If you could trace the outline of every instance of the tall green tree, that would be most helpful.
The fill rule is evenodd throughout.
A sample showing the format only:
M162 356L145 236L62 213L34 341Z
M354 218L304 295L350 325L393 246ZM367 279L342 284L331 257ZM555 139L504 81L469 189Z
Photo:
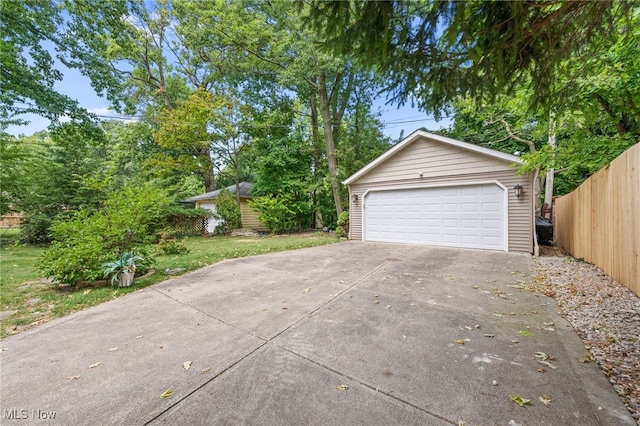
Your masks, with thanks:
M0 113L0 127L12 124L25 124L22 114L31 113L40 115L55 121L63 115L77 121L86 121L92 118L75 100L57 91L55 83L62 80L64 67L80 69L83 74L89 77L94 90L100 94L106 94L113 103L123 98L118 88L119 80L103 56L106 46L106 33L116 38L126 37L127 29L120 18L129 14L126 0L101 1L96 0L62 1L46 0L0 1L0 61L2 68L0 75L0 101L3 107Z
M555 81L566 71L561 65L569 58L587 59L605 43L618 37L615 23L620 19L627 19L639 10L636 2L614 1L585 2L579 1L565 2L540 0L524 2L478 1L441 2L437 1L411 2L401 0L385 2L362 2L358 1L330 2L312 0L302 3L301 10L309 10L308 22L318 31L325 47L342 57L348 55L356 57L364 64L375 66L384 77L396 100L402 103L410 101L438 117L457 96L471 96L477 99L491 99L500 93L511 93L521 81L527 80L533 89L530 105L553 105Z
M244 118L244 106L231 96L215 95L199 88L185 100L179 102L175 108L163 110L160 115L161 121L159 128L154 134L154 138L161 147L171 150L177 154L177 164L188 167L202 177L206 191L215 190L215 180L214 169L221 170L226 165L232 169L238 206L240 203L240 182L241 154L248 141L248 135Z
M298 99L308 105L315 150L314 170L326 170L320 178L326 177L330 186L336 212L340 213L345 206L339 178L339 166L336 153L345 116L351 104L355 86L358 82L370 84L372 79L360 78L365 74L347 58L336 58L318 51L314 43L316 36L297 19L298 14L291 3L279 1L266 3L260 2L234 3L199 1L175 1L176 19L182 23L177 30L196 52L205 52L199 57L208 58L217 58L224 52L224 63L232 69L230 82L242 81L243 93L253 92L264 93L270 91L264 87L277 87L276 92L288 91L294 93ZM225 66L211 62L208 66ZM200 25L209 21L212 25ZM219 53L213 56L212 51Z

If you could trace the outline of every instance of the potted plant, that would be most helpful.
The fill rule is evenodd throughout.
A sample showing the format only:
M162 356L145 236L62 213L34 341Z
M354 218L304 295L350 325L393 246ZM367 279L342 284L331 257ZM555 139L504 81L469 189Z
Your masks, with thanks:
M115 286L117 284L118 287L129 287L133 282L136 269L136 262L144 260L143 256L136 255L132 252L124 251L118 260L104 264L104 278L111 276L111 284Z

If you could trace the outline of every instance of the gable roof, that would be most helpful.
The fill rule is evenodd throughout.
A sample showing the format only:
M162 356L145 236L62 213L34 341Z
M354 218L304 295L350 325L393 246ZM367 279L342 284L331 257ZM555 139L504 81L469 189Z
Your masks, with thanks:
M192 197L185 200L187 202L193 202L205 200L215 199L219 196L222 189L219 189L214 191ZM246 182L242 182L239 184L240 188L240 197L252 197L251 192L251 188L253 187L253 183ZM232 194L236 195L236 186L232 185L225 188L227 190Z
M431 140L487 156L506 162L511 163L522 164L523 162L519 157L509 154L447 137L426 132L421 130L417 130L393 147L352 175L343 182L346 186L352 183L405 148L421 138L427 138Z

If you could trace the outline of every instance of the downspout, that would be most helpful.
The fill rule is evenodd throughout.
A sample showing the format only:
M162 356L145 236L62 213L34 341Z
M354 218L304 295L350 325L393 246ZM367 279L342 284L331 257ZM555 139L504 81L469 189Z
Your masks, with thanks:
M532 227L534 242L534 254L533 252L534 257L539 257L539 248L536 230L536 204L535 199L536 195L535 186L537 184L539 173L539 168L537 168L534 175L533 184L533 189L534 199L532 203Z

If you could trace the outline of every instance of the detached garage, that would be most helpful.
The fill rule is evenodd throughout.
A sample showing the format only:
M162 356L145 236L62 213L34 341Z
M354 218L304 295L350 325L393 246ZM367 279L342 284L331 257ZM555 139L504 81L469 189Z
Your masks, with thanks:
M453 139L418 130L346 180L350 193L350 239L509 251L533 252L533 175L516 176L516 168L522 161L515 156Z

